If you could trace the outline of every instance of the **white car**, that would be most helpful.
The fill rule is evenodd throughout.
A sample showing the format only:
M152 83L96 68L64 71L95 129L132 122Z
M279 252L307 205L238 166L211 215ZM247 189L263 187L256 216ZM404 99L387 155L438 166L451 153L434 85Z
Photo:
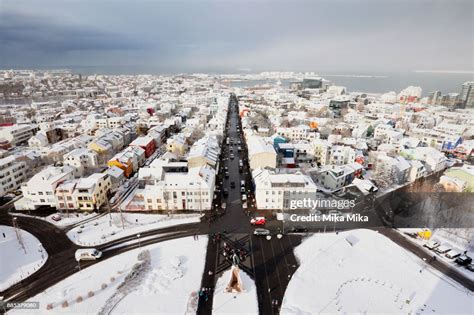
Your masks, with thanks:
M102 252L94 248L90 248L88 249L80 249L76 250L75 255L76 262L77 261L88 260L96 260L102 257Z
M260 228L256 228L254 231L254 235L265 236L270 235L270 231L267 229Z
M436 241L432 240L431 240L429 241L425 244L423 246L431 250L433 250L441 245Z

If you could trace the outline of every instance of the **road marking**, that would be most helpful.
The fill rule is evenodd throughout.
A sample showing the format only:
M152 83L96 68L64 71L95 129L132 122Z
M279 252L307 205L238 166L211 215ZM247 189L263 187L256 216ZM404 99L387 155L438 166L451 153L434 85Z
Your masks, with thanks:
M262 254L263 260L263 264L265 272L265 277L267 284L267 291L270 301L271 308L272 314L274 314L272 302L270 287L268 280L268 276L266 266L265 260L266 262L265 255L263 249L263 245L262 240L259 236L260 245L260 249Z
M276 261L275 254L272 243L272 240L270 240L270 246L272 251L273 257L272 256L275 265L275 269L277 273L277 276L280 289L282 298L283 300L283 292L282 285L280 279L280 275L278 270L278 266Z

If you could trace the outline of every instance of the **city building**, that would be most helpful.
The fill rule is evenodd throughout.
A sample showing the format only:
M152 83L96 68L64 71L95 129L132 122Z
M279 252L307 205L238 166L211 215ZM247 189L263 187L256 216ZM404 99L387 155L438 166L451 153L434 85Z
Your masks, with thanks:
M74 168L74 175L77 177L82 177L85 171L95 169L99 167L98 158L96 152L85 148L80 148L71 151L63 156L63 161L64 165L68 165Z
M74 170L69 166L60 167L49 166L44 169L35 175L28 181L22 184L21 189L23 194L22 198L15 202L15 206L16 210L34 210L42 206L52 207L56 207L57 202L55 196L55 191L58 185L65 181L74 179Z
M142 148L145 152L145 157L147 158L151 156L155 151L156 147L156 143L154 138L149 136L143 136L137 138L128 145L132 146L136 146Z
M273 146L265 141L264 138L257 136L251 136L247 139L248 153L249 163L252 170L259 168L265 168L267 167L272 168L276 168L277 156L276 152Z
M33 136L34 132L34 128L31 127L31 125L14 125L10 126L0 127L0 137L10 142L11 146L16 146L22 144L26 144L29 139Z
M186 172L164 172L162 180L157 181L152 185L146 185L143 191L143 195L145 203L145 210L165 210L169 211L178 210L202 211L211 209L214 192L216 171L208 165L191 168Z
M22 161L18 161L14 156L9 156L0 159L0 197L2 197L9 192L11 192L18 189L23 181L26 179L27 171L26 169L27 167L26 163Z
M252 171L252 176L255 188L255 198L258 210L276 210L289 209L291 200L301 200L304 198L310 198L314 200L316 196L317 187L310 177L299 172L292 174L279 174L272 170L258 168Z

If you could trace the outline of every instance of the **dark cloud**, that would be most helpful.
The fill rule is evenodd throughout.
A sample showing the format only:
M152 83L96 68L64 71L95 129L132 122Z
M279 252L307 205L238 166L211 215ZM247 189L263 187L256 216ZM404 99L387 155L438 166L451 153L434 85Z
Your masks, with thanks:
M474 50L473 0L440 1L376 0L295 1L195 0L157 1L139 0L95 1L53 0L0 0L0 45L0 65L50 66L61 65L145 65L178 69L180 71L233 70L239 68L251 68L255 70L272 70L379 71L428 69L433 70L472 70Z
M146 48L144 42L134 40L113 32L107 32L89 27L86 25L69 25L45 18L5 12L0 15L0 43L2 43L2 47L20 47L25 50L30 50L48 52L65 52L79 50L86 51L93 50L142 49Z

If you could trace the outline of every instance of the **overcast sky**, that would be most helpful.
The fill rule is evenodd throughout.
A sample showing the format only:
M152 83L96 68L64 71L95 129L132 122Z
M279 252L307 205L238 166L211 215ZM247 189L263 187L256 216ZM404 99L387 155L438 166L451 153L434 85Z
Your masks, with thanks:
M85 0L0 0L0 67L47 67L127 65L132 66L148 66L179 71L231 71L244 68L255 70L295 70L349 72L436 70L474 70L474 0L420 1L413 0L399 1L351 1L275 1L211 0L207 1Z

